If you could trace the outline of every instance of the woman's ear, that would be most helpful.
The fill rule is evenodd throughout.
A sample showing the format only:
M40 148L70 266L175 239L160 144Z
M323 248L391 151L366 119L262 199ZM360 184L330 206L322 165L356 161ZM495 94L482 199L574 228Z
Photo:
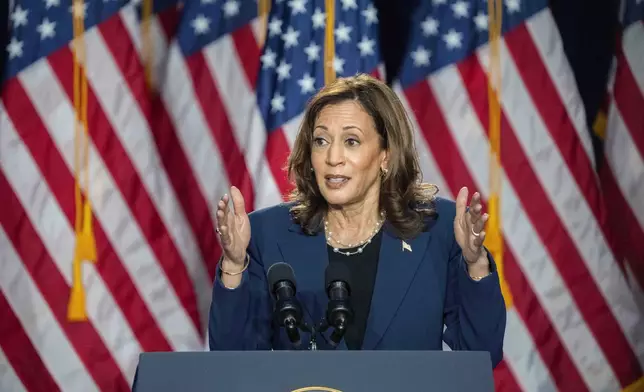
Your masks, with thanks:
M384 155L381 162L381 170L386 171L389 169L389 152L388 150L384 150L383 153Z

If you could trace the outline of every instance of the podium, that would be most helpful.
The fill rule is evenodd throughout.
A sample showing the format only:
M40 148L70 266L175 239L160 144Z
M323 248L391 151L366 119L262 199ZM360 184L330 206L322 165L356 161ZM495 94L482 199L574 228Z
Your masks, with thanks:
M141 354L132 392L168 392L172 391L213 392L391 392L421 391L460 392L465 391L494 392L494 384L490 355L486 352L458 351L319 351L244 351L200 352L157 352Z

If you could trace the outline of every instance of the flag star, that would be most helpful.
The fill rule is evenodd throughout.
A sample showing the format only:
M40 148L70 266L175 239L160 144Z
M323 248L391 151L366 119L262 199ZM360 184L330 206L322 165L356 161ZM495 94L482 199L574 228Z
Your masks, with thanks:
M60 6L60 0L45 0L45 5L46 9L52 8L50 7Z
M312 16L312 20L313 26L314 29L323 28L325 27L326 14L321 11L320 8L316 8Z
M487 30L488 28L488 19L487 15L481 12L480 12L473 18L476 26L479 31Z
M240 6L239 2L236 0L227 0L223 5L222 9L223 9L224 16L227 18L233 17L239 14Z
M276 19L278 18L273 17L269 23L268 25L269 35L270 37L281 34L282 19Z
M356 1L357 0L340 0L342 4L342 9L345 11L352 9L357 9L358 7Z
M343 59L337 56L337 53L334 57L333 62L333 67L336 73L341 74L344 72L344 66L346 61Z
M371 39L369 39L365 36L363 36L361 41L357 44L361 56L375 55L374 51L375 41Z
M304 48L304 52L306 53L308 62L312 62L318 60L319 58L321 47L314 42L311 42L308 46Z
M37 26L37 30L40 34L41 36L41 40L54 37L55 34L55 30L56 22L50 22L48 18L44 18L41 24Z
M419 46L415 51L411 52L411 55L414 66L418 67L430 65L431 51L426 50L423 46Z
M23 54L23 41L18 41L14 36L11 41L7 47L7 50L9 54L9 59L12 59L17 57L21 57Z
M469 10L468 8L469 4L464 1L458 0L460 1L458 1L452 5L452 8L455 18L464 18L469 16Z
M191 23L191 25L194 29L195 35L202 35L208 33L210 29L210 19L201 14L200 14L195 17Z
M279 65L276 69L276 73L278 74L278 80L281 81L290 78L290 71L292 67L292 65L287 63L283 60L282 60Z
M443 38L446 44L447 48L451 50L456 49L461 47L462 43L462 34L458 32L453 29L450 29L447 34L444 35Z
M282 38L287 49L291 47L299 45L298 44L298 40L300 32L296 30L294 30L292 26L288 26L287 32L282 35Z
M284 105L285 101L285 97L276 92L270 102L271 108L271 112L275 113L276 112L280 112L286 109Z
M428 16L421 24L421 28L423 32L423 35L427 37L438 34L439 23L437 20L430 16Z
M521 11L520 10L520 0L505 0L506 9L507 8L509 13L513 13Z
M364 10L361 12L365 19L365 23L369 26L372 24L374 24L378 23L378 20L377 9L370 3L368 7Z
M275 67L276 64L277 54L270 49L271 48L266 48L265 52L260 58L264 68L271 68Z
M351 41L350 34L352 30L352 27L348 26L343 23L340 23L338 27L336 28L335 32L336 38L339 43L345 42L349 42Z
M27 18L29 11L25 9L23 9L20 5L16 5L15 9L10 18L11 18L12 22L13 22L12 27L15 27L26 26L28 22Z
M300 13L305 14L306 12L306 5L305 7L306 0L290 0L288 4L292 11L292 15L294 16Z
M215 0L201 0L201 3L202 5L213 4L217 1Z
M437 6L439 5L446 4L447 2L447 0L432 0L433 5Z
M311 93L315 91L315 79L311 77L309 73L305 73L302 78L298 80L298 84L300 85L302 94L306 94Z

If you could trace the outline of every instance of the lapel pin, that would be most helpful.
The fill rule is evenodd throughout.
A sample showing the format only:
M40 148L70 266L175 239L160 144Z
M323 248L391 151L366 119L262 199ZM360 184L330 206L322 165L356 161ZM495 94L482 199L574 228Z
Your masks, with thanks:
M403 240L402 243L402 249L403 251L408 250L410 252L412 252L412 248L411 247L408 243Z

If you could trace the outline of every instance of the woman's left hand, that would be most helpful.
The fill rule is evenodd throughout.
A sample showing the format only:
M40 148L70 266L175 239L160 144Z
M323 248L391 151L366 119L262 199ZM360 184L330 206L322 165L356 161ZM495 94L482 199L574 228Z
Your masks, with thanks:
M468 263L472 264L483 258L487 259L485 249L483 245L486 233L483 229L488 218L488 213L481 214L482 210L481 197L479 192L475 191L467 209L467 201L469 192L467 187L463 187L459 192L456 201L456 214L454 222L454 231L456 240L462 250L463 256Z

